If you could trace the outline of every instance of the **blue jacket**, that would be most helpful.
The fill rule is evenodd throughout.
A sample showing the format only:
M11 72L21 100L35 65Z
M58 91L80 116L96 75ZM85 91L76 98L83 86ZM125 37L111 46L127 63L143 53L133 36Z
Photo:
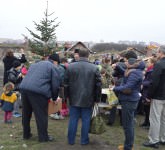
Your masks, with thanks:
M120 86L116 86L114 89L115 92L119 92L119 95L118 96L120 101L138 101L140 98L140 91L143 78L143 74L141 69L134 69L132 70L131 70L129 74L127 74L129 75L124 77L123 82ZM128 89L131 89L131 93L129 94L125 94L123 91Z
M60 84L60 77L59 73L58 68L53 65L50 61L40 61L40 62L33 64L30 67L27 74L22 81L20 85L20 90L25 91L29 91L40 94L48 98L53 98L54 100L58 97L58 93Z

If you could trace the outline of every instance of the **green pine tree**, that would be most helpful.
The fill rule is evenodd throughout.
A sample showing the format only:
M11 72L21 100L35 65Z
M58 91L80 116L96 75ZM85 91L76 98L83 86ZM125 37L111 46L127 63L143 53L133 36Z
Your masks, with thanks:
M42 56L46 56L53 53L55 50L57 45L56 42L56 32L55 34L56 29L59 25L59 23L55 23L57 18L57 16L54 20L48 18L54 14L54 12L48 15L48 1L47 3L47 7L45 12L44 13L44 17L40 22L39 24L34 21L35 29L41 34L37 34L32 31L28 28L26 28L30 33L33 37L33 38L29 40L29 45L31 49L32 52Z

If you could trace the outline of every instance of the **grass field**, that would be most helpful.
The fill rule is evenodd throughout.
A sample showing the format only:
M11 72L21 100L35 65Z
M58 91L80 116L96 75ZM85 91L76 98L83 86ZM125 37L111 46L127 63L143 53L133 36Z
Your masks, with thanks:
M67 131L68 117L63 120L53 120L49 119L49 128L48 130L50 135L52 135L56 138L54 142L43 143L39 143L38 140L36 126L34 116L32 119L31 124L33 136L30 140L22 140L22 131L21 118L13 118L13 123L11 124L7 124L3 123L3 113L4 112L0 111L0 145L4 147L2 148L5 150L20 150L24 149L33 150L46 150L44 149L52 150L56 150L54 149L61 150L79 150L83 149L90 150L94 149L95 150L117 150L118 145L123 143L124 139L123 130L119 123L119 119L117 116L117 118L114 125L112 126L106 126L106 132L100 135L94 135L90 134L90 144L86 146L82 146L79 144L80 138L80 133L81 121L79 122L79 126L76 139L76 144L73 146L68 145L67 142ZM135 131L135 142L134 149L137 150L149 150L149 148L142 147L142 143L147 139L148 130L142 128L138 126L140 125L138 124L142 122L142 116L137 116L137 121ZM159 150L163 150L165 147L161 146L160 146Z

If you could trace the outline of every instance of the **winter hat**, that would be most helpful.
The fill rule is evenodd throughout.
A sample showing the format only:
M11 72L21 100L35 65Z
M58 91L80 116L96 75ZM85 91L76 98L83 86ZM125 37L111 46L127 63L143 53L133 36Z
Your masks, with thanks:
M16 59L13 63L13 67L16 68L20 66L21 66L21 62L17 60Z
M127 58L125 59L133 58L137 59L137 55L134 51L130 50L128 50L124 55L123 57Z
M51 60L56 61L59 63L60 63L60 59L58 54L55 53L49 56L50 61Z
M132 65L138 60L134 58L129 58L128 61L129 64Z

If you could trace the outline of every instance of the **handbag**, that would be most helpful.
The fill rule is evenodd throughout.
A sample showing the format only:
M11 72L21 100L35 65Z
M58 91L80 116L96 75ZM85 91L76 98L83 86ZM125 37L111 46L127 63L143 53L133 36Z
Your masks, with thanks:
M104 132L105 132L105 122L104 122L102 117L101 116L99 112L98 104L95 104L94 106L91 120L89 133L96 134L100 134Z

